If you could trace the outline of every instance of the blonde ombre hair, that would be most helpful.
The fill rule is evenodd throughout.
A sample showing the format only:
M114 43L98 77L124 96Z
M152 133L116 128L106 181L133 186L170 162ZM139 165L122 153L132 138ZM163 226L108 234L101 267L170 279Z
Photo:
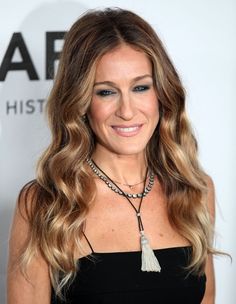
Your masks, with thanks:
M72 279L78 269L78 265L75 255L75 248L79 248L83 253L83 248L80 242L87 214L95 197L95 185L91 173L86 164L86 158L90 156L96 143L88 122L84 121L84 116L90 106L97 63L101 56L124 43L146 54L152 63L154 83L158 94L160 109L160 118L159 123L146 149L146 155L149 166L157 175L167 199L168 213L169 219L174 228L191 243L193 250L192 257L188 269L197 274L203 274L207 254L215 252L212 247L212 227L206 201L207 190L206 175L200 167L197 158L197 144L186 115L185 104L185 93L179 77L158 36L148 23L132 12L116 8L108 8L103 10L91 10L82 15L66 34L57 74L54 83L47 105L47 112L52 136L51 143L38 162L37 173L37 178L24 186L19 196L19 202L25 202L25 208L30 227L30 233L26 248L22 255L23 270L26 274L27 267L34 255L41 254L49 266L51 281L56 293L60 294L61 289Z

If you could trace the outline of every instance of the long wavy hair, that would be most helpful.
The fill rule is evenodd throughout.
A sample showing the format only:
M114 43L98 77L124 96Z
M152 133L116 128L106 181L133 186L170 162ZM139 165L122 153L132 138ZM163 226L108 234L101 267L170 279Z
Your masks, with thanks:
M212 247L212 231L210 218L206 202L207 189L206 176L199 164L197 157L197 144L186 115L185 104L185 92L178 74L157 34L149 24L133 12L117 8L109 8L102 10L89 10L76 21L66 35L57 73L52 90L47 103L47 114L52 135L51 143L38 162L36 179L30 182L23 187L19 197L19 201L25 201L27 218L30 224L30 233L27 245L22 255L22 264L25 272L33 256L40 253L49 265L51 281L57 295L62 289L74 276L78 268L78 263L74 254L77 247L83 252L80 240L87 215L94 201L96 190L92 175L86 163L86 158L90 156L96 143L88 123L84 121L84 117L90 105L91 101L97 63L102 56L122 44L126 44L145 53L152 63L154 83L158 94L160 109L160 119L157 127L146 148L146 156L149 166L158 177L167 200L168 217L171 223L176 230L192 244L192 256L188 266L189 270L199 275L203 273L207 254L215 252Z

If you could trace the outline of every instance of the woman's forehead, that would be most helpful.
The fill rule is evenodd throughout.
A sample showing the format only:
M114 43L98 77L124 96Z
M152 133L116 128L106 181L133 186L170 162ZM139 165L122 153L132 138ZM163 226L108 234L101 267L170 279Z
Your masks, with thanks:
M123 45L119 47L108 52L101 57L97 64L96 69L96 81L102 81L106 78L110 80L112 79L115 80L121 78L126 78L133 79L145 75L152 75L152 65L150 60L144 52L137 50L132 47L128 45Z

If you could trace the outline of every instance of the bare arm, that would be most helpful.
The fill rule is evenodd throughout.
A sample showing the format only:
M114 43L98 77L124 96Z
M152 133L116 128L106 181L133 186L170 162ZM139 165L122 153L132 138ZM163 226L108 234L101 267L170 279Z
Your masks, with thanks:
M205 271L207 279L206 285L206 289L202 304L214 304L215 302L215 277L214 272L213 257L209 253L208 257ZM211 216L212 222L214 225L215 215L215 194L213 181L209 177L208 179L208 199L207 197L208 203L208 209Z
M17 261L24 247L30 232L29 229L29 225L26 220L21 214L17 205L15 211L10 234L9 245L8 267L7 276L7 303L10 304L50 304L50 282L48 270L48 266L41 256L35 257L30 264L27 274L28 274L29 281L27 281L20 271ZM25 202L20 202L21 205Z

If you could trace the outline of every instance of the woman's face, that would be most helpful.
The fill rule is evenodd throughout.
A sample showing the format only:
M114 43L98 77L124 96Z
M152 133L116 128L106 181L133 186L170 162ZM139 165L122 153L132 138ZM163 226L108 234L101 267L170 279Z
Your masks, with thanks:
M92 99L88 114L89 123L96 137L96 149L102 148L120 155L127 155L144 153L145 148L155 129L158 123L159 118L158 101L157 94L153 84L152 69L151 63L145 53L137 51L126 44L121 46L105 54L98 63L96 71L95 80Z

